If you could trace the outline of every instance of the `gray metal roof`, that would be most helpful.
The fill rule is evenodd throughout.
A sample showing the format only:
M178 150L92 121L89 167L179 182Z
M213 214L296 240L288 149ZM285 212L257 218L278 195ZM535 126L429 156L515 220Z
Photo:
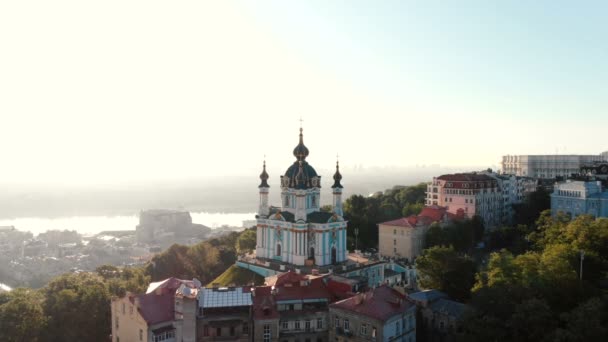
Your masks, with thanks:
M426 290L410 294L409 295L410 298L416 301L425 301L432 302L437 299L447 297L447 295L446 294L442 292L437 290L432 289L430 290Z
M206 288L202 289L202 292L199 297L199 306L203 308L237 307L242 306L252 306L252 297L250 288L244 287L233 287L231 288Z
M442 298L430 305L430 306L433 311L444 313L457 318L460 318L464 312L465 308L465 304Z

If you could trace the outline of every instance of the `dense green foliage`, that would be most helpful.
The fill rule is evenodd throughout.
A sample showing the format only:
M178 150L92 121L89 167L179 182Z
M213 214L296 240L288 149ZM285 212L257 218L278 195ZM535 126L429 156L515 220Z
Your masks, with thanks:
M438 289L446 293L452 298L462 301L468 299L470 293L470 289L474 283L475 267L471 258L461 255L452 247L434 246L424 251L423 255L417 258L416 263L416 267L419 274L419 285L424 288L429 288Z
M424 205L426 186L425 182L414 186L397 186L382 193L380 192L368 197L360 195L354 195L344 201L344 213L345 219L349 221L348 226L348 248L354 248L354 229L359 228L358 245L359 249L364 249L372 247L377 247L378 241L378 229L377 224L382 222L416 214L420 212Z
M238 267L235 265L233 265L206 286L232 286L230 285L239 286L244 286L252 284L256 285L263 285L265 279L261 276L256 273L249 270Z
M247 248L252 232L255 239L255 230L247 230L242 233L232 233L191 246L174 245L164 252L155 256L149 264L144 267L124 268L106 265L97 268L95 272L72 273L59 276L39 290L25 289L16 289L8 293L0 294L0 341L43 341L108 341L111 333L110 300L112 296L124 296L126 292L143 293L150 282L172 277L187 279L197 278L207 284L235 263L237 248ZM247 277L246 273L234 272L234 277L238 274ZM256 283L261 282L259 278L252 277ZM244 239L240 239L240 235L245 235Z
M101 341L108 338L111 331L110 318L110 294L103 278L98 275L90 273L83 273L79 274L66 274L54 279L46 287L42 289L45 299L43 306L48 319L48 324L43 337L50 341Z
M256 228L251 228L253 229L248 229L241 233L238 238L236 243L236 247L237 253L242 254L251 252L255 249L257 236L256 233Z
M482 220L477 216L475 216L469 220L455 221L443 227L436 223L431 225L428 230L425 243L427 248L435 246L453 246L456 251L462 253L467 252L471 252L477 243L483 239L484 227Z
M151 276L152 281L162 280L172 276L184 279L198 278L203 284L209 283L228 268L235 263L237 254L237 247L236 246L240 233L234 232L221 237L205 241L193 246L173 245L167 250L155 256L152 260L146 267L146 273Z
M505 227L502 233L512 237L513 244L500 251L491 254L486 269L477 274L470 303L472 308L464 321L465 331L464 340L471 341L600 341L608 332L608 298L604 293L608 270L608 219L595 219L589 216L580 216L571 221L565 216L551 217L550 212L544 211L537 221L535 229L525 237L516 237L528 231L524 225L510 231ZM525 251L526 245L521 246L522 238L531 242L532 248ZM581 250L584 254L582 281L580 272Z
M550 209L550 194L544 187L539 187L537 190L527 195L527 196L523 203L513 205L515 215L514 219L516 225L534 226L535 222L543 211Z
M0 294L0 341L10 342L25 341L30 341L34 342L41 341L41 333L47 326L47 319L43 307L43 297L38 291L20 288L7 293Z

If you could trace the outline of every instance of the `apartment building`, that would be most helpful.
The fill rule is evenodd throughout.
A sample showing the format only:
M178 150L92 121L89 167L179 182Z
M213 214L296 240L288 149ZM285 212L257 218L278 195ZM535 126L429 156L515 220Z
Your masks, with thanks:
M414 293L407 296L415 302L418 308L422 321L419 325L422 329L418 333L424 336L427 341L449 342L456 340L461 330L462 319L465 311L465 304L450 300L446 294L437 290L426 290Z
M423 208L420 214L389 221L378 224L379 242L379 252L381 256L400 259L405 258L411 261L421 254L424 247L426 233L431 224L436 222L442 224L447 224L450 220L457 219L459 214L463 219L463 212L456 214L449 213L446 207L442 207L434 205Z
M150 284L145 294L135 295L129 293L121 298L114 298L111 302L112 328L112 340L116 342L138 342L142 341L149 342L196 342L196 336L196 298L201 284L196 280L190 281L173 278Z
M463 215L467 218L471 218L476 215L482 219L486 227L495 227L501 223L503 216L504 201L498 180L485 174L479 173L463 173L459 174L450 174L434 177L432 182L428 184L427 191L426 206L442 206L447 208L447 212L456 215Z
M328 342L328 306L335 298L326 282L330 281L323 276L304 275L289 271L274 277L271 282L267 282L267 286L256 287L253 294L254 340L264 342Z
M329 315L331 319L330 340L342 342L351 341L393 341L416 342L416 307L415 303L399 292L385 285L376 288L330 305L329 310Z
M253 341L251 313L252 313L252 287L218 287L216 288L204 288L199 293L198 299L197 328L197 341L224 341L228 340L242 342Z

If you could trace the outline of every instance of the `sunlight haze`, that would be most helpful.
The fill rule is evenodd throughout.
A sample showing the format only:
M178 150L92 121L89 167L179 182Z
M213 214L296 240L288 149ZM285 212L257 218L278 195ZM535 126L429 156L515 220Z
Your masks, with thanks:
M46 182L72 184L236 176L258 177L265 156L273 183L291 163L302 117L305 143L310 150L309 163L320 169L333 169L337 153L344 168L356 166L475 165L496 166L502 154L596 154L608 149L604 136L608 124L606 82L608 75L606 2L592 2L574 9L554 1L499 4L481 1L446 4L438 2L296 1L112 1L6 1L0 4L0 39L2 43L0 70L0 97L2 182Z

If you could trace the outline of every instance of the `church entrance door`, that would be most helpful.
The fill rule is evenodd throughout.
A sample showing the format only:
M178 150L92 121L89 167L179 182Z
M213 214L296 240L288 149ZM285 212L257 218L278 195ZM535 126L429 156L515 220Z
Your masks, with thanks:
M335 247L332 247L331 256L331 262L332 264L336 264L337 262L337 252Z

